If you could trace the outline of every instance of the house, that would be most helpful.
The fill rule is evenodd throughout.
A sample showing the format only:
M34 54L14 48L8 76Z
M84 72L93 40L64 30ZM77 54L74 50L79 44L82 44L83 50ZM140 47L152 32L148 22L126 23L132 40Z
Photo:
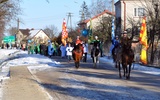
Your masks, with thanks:
M30 30L29 32L29 36L25 39L32 41L34 41L36 43L48 43L48 40L50 40L49 36L41 29L39 30Z
M50 40L49 36L41 29L35 29L37 30L33 29L19 29L18 33L16 35L16 41L18 45L26 44L30 41L37 43L47 43L48 41L49 40Z
M30 36L29 35L29 31L31 30L27 29L19 29L17 34L16 35L16 43L19 47L22 43L26 43L26 39L25 41L26 37Z
M86 29L88 29L90 25L90 21L91 19L92 25L92 29L95 29L99 24L100 26L100 22L101 22L103 18L110 16L112 16L116 15L111 12L107 10L104 10L103 12L95 16L90 19L88 19L83 21L78 24L78 26L79 26L81 30L85 28Z
M135 23L135 22L139 23L137 22L141 23L142 18L145 16L146 16L147 12L146 14L146 7L151 7L152 2L150 2L154 0L118 0L115 4L115 11L116 15L115 13L116 21L116 30L118 33L122 33L120 32L128 29L132 27L131 23L130 23L131 21Z

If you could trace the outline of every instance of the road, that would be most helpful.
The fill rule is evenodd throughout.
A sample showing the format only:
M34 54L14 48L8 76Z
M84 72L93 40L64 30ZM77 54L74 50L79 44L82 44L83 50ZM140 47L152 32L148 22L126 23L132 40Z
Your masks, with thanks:
M54 100L160 100L160 80L159 76L152 75L143 73L135 70L132 70L131 75L131 79L129 80L124 79L126 78L119 79L118 73L118 69L114 68L113 66L106 62L100 61L98 68L93 68L92 63L90 58L87 63L85 63L81 62L80 67L79 69L76 69L73 62L68 63L66 59L62 59L59 57L53 57L53 59L61 63L64 66L58 67L53 66L53 68L42 71L40 71L34 74L35 76L39 81L38 81L45 90L50 94L53 99Z

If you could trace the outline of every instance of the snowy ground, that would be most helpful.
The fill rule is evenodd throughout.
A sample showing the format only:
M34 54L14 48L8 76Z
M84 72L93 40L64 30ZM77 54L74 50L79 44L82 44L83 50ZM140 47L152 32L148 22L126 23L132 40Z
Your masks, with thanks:
M37 54L29 55L28 56L27 51L20 51L15 49L15 50L0 49L0 60L1 64L0 66L1 70L0 75L1 80L3 79L10 78L8 77L7 76L9 72L9 67L11 67L19 65L28 65L29 70L33 73L40 70L44 70L48 68L50 68L54 66L58 66L60 67L62 66L60 62L57 62L49 58L42 55ZM134 66L134 70L135 70L145 73L157 75L160 75L160 69L150 67L146 66L138 65L140 64L135 64ZM112 59L108 59L107 57L101 57L100 59L104 61L109 62L112 66L113 64L113 63ZM1 90L0 95L1 95L3 91L1 89L0 92ZM17 59L12 59L12 58L16 58ZM36 65L36 67L34 66L32 65Z

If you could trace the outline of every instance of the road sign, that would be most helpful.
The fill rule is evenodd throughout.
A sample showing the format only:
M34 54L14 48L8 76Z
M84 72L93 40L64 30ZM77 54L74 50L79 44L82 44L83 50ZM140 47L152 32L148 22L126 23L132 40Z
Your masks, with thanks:
M4 44L5 43L8 43L15 42L15 36L5 36L3 39Z

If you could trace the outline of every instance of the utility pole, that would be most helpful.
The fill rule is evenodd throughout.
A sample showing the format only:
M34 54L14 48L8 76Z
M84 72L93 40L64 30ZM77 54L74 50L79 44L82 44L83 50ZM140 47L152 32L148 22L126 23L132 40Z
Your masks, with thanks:
M112 13L114 13L114 0L112 0Z
M72 32L72 18L71 18L73 13L69 12L67 16L68 16L67 21L67 26L68 28L68 23L70 19L70 28Z
M19 31L19 24L20 22L18 17L17 22L17 32L15 34L15 40L17 43L17 35Z

